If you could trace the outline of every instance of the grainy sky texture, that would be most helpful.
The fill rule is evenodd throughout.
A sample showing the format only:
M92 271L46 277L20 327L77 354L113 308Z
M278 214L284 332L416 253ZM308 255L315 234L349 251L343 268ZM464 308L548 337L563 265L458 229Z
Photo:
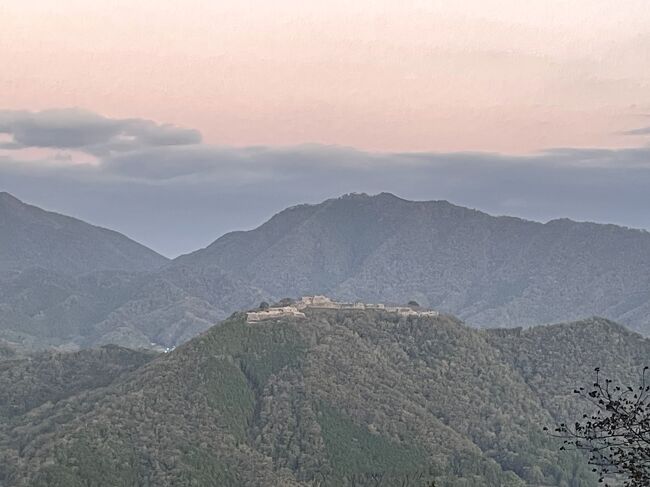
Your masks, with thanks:
M525 152L554 147L631 147L639 140L619 133L650 122L641 118L650 111L650 14L647 0L421 0L339 0L317 1L291 0L110 0L5 0L0 3L0 107L11 109L40 109L76 106L117 118L148 118L199 129L209 143L233 145L323 143L386 151L476 151Z
M251 228L285 206L337 196L343 193L388 191L412 199L442 199L496 213L544 220L567 217L650 228L650 9L647 0L476 0L276 1L122 0L4 0L0 6L0 189L39 205L119 230L168 255L190 251L233 229Z

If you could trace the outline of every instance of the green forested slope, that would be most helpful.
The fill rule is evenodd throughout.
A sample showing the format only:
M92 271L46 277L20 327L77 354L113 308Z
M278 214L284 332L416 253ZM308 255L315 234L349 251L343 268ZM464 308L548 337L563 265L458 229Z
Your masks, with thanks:
M502 355L522 377L544 406L559 422L577 417L574 389L587 386L595 382L595 368L600 368L604 376L618 384L627 386L640 383L643 367L650 364L650 340L628 330L619 324L600 318L591 318L580 322L536 327L528 329L498 330L488 330L484 332L490 344L502 351Z
M620 379L634 380L638 365L650 354L648 342L616 325L600 320L520 331L475 331L450 317L407 319L380 312L360 311L310 311L306 321L282 320L248 325L240 313L184 345L98 387L84 388L8 416L1 429L0 485L78 486L264 485L374 485L372 478L383 473L385 486L417 477L419 481L436 478L438 486L488 486L549 485L581 487L595 485L583 459L558 451L558 445L541 430L578 407L570 396L576 382L590 380L591 368L600 356L603 369L611 365ZM629 351L634 359L620 361Z
M15 353L0 362L0 421L25 414L43 404L50 402L54 403L85 391L107 386L121 375L137 369L154 358L156 354L150 351L136 351L112 345L101 348L70 353L45 352L32 355L19 355Z

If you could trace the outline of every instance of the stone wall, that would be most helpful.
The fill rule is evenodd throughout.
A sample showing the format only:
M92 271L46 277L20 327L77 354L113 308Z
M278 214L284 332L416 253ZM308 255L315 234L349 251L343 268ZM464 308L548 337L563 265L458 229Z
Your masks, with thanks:
M438 311L430 310L425 310L415 309L411 307L390 307L380 303L376 304L364 303L342 303L334 301L324 296L306 296L301 298L296 304L297 309L315 308L318 309L333 309L381 310L398 314L402 316L427 316L434 317L439 315Z
M397 314L401 316L425 316L434 317L440 314L436 311L415 309L411 307L390 307L383 304L349 303L344 303L336 302L325 296L320 295L316 296L306 296L297 301L294 306L274 307L264 310L249 312L247 314L247 322L254 323L266 320L285 317L306 318L302 310L309 309L327 309L350 310L379 310Z
M247 312L247 321L250 323L262 321L270 319L285 317L306 318L305 314L300 311L294 306L288 306L284 307L275 307L260 311L252 312Z

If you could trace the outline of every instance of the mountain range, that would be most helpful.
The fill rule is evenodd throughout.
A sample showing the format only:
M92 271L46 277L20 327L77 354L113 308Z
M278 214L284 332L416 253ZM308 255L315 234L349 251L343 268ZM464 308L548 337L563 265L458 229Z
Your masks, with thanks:
M94 226L74 218L47 211L24 203L8 193L0 191L0 273L19 272L26 269L36 268L73 275L105 270L146 271L157 269L168 261L165 257L117 232Z
M526 329L475 330L452 317L404 317L381 311L306 310L305 319L285 318L249 325L241 312L171 352L159 355L112 346L70 353L41 352L27 358L15 357L0 361L0 483L3 487L150 486L199 485L242 486L426 486L435 480L437 487L557 486L590 487L598 484L583 458L574 453L560 451L558 441L544 433L542 427L577 418L587 406L575 399L574 388L592 383L596 366L622 385L637 384L642 367L650 354L650 341L610 321L599 319Z
M592 383L596 366L618 385L635 385L650 356L650 341L634 331L649 333L650 233L615 226L557 220L543 224L509 217L496 217L441 201L410 202L385 193L374 196L356 194L284 210L253 231L227 233L205 249L170 260L117 233L33 207L5 193L0 194L0 487L165 486L185 485L339 487L435 486L440 487L593 487L598 481L580 454L560 451L560 443L542 428L578 419L590 409L572 391ZM403 316L380 309L304 310L305 314L248 324L244 311L260 304L308 294L323 294L345 301L404 303L411 300L443 312L438 316ZM565 324L535 326L552 320Z
M454 314L475 327L512 327L573 320L596 315L614 320L644 334L650 333L650 232L611 225L555 220L543 224L510 217L497 217L442 201L411 202L386 193L376 195L352 194L313 205L299 205L282 211L254 230L232 232L221 237L208 247L170 261L122 235L22 203L8 193L0 193L0 338L22 349L40 349L53 346L74 349L111 343L131 347L168 348L181 344L236 311L287 297L321 294L348 301L404 303L413 299L423 306Z
M301 205L283 211L255 230L227 234L206 248L172 261L171 267L184 266L194 270L214 267L239 277L274 298L315 294L326 294L343 300L404 303L413 299L421 304L455 314L474 326L524 326L600 315L622 322L637 330L650 331L650 233L616 226L574 222L567 219L555 220L543 224L510 217L496 217L441 201L412 202L384 193L374 196L353 194L314 205Z

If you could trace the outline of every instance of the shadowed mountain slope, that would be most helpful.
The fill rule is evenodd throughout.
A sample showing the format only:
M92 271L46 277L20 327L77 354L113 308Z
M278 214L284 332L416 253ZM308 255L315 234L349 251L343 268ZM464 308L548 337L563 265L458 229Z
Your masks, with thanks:
M178 269L172 275L164 271L166 258L116 232L93 226L76 219L43 210L20 201L7 193L0 193L0 338L21 349L36 350L51 347L77 348L112 343L136 347L169 347L186 341L225 317L233 310L256 300L257 295L247 293L247 285L236 278L214 271L206 278L198 271L190 275Z
M240 309L252 302L260 302L264 294L249 287L242 281L213 269L205 275L200 271L185 273L177 269L173 272L133 273L118 271L105 271L76 276L38 269L31 269L5 278L0 277L0 338L27 350L38 350L50 347L71 348L88 347L111 343L134 348L168 348L186 341L225 318L232 309Z
M80 274L103 270L148 271L156 269L163 265L167 259L148 248L116 232L91 225L77 219L44 210L24 203L6 192L0 192L0 272L17 271L33 268L39 268L67 274Z

